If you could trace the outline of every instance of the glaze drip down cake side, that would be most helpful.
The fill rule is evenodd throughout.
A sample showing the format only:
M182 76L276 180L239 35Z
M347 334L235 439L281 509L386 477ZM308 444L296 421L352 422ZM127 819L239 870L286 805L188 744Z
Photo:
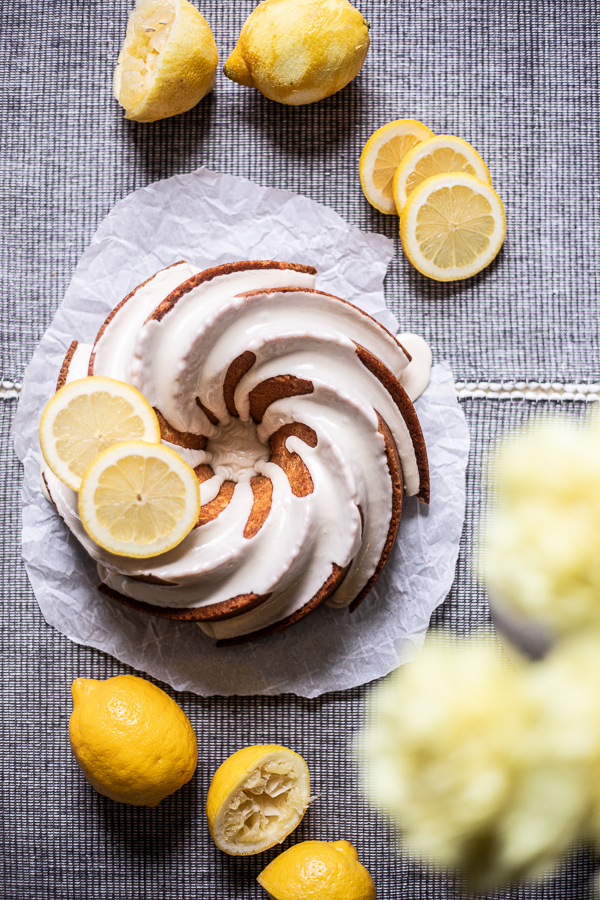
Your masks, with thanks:
M415 378L415 363L397 339L366 313L337 297L315 290L314 268L269 260L233 263L202 271L182 261L160 271L130 293L107 317L92 346L73 342L63 364L57 387L88 375L103 375L131 384L143 394L157 413L163 439L195 469L201 498L201 510L196 526L180 545L161 555L142 560L112 555L90 539L78 516L77 494L44 468L44 488L64 521L97 564L102 593L148 614L198 623L205 632L224 644L249 640L277 631L299 620L326 600L331 606L356 608L372 588L393 546L400 521L404 493L429 502L429 480L426 449L414 406L403 386Z

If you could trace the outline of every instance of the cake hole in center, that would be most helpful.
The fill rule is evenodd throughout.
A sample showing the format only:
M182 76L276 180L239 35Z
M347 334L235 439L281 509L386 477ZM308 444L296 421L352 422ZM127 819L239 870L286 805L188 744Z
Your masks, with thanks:
M206 447L207 461L218 476L230 481L246 481L256 475L260 474L257 465L268 460L270 455L269 445L259 438L257 427L253 421L243 422L238 418L232 417L229 422L218 426L218 430L215 436L209 439Z

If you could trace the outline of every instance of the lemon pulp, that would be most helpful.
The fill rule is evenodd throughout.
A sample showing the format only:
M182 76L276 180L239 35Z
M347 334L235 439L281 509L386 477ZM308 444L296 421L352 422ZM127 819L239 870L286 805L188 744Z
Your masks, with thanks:
M310 779L307 766L302 757L287 748L277 745L256 745L242 749L224 761L213 777L207 798L206 809L210 832L218 848L231 855L248 855L261 852L284 839L301 821L310 799Z

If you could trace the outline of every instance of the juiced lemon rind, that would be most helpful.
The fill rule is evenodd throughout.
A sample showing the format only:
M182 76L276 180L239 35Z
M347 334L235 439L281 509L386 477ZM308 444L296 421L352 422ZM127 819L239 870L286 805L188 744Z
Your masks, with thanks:
M283 841L300 823L308 806L310 798L310 776L305 762L301 756L288 748L278 745L255 745L243 749L229 757L215 773L207 797L206 810L210 833L217 847L227 854L236 856L257 854Z
M125 39L118 60L113 79L114 96L125 110L125 118L141 122L151 122L186 112L198 104L214 87L218 62L218 52L210 27L199 11L187 0L139 0L129 17Z

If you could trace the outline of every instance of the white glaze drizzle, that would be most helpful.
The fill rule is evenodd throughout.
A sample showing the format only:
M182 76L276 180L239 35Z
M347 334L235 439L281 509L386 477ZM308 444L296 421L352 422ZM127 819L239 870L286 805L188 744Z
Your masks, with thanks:
M432 364L432 351L426 341L419 335L412 333L399 333L396 337L411 357L409 365L397 376L412 402L416 401L428 387L430 381Z
M409 493L419 492L419 478L413 445L402 415L381 382L359 361L355 344L361 344L400 378L406 372L409 387L415 383L408 359L396 339L360 311L338 299L312 291L314 276L288 269L247 270L217 277L186 292L161 320L145 321L162 300L195 270L183 263L157 274L137 290L117 312L96 343L94 372L134 383L175 429L205 434L209 440L205 451L189 451L170 444L191 464L210 463L216 474L200 486L203 505L215 498L224 480L237 481L231 501L218 517L196 529L175 549L147 561L115 557L96 545L85 533L77 514L77 495L46 471L51 495L66 523L98 564L101 580L124 595L155 605L182 608L211 606L241 594L271 595L267 601L235 618L200 624L206 632L218 638L233 637L267 627L300 610L328 580L334 566L349 567L345 580L330 602L337 607L349 604L375 571L385 544L392 510L392 489L385 448L375 409L387 423L397 444ZM295 421L313 428L319 437L315 448L293 435L285 441L288 450L299 454L311 474L314 490L306 496L296 497L282 468L268 461L268 438L282 426ZM249 396L254 386L276 375L294 375L312 382L312 393L277 400L268 407L258 428L250 417ZM256 473L272 479L272 507L261 529L250 540L242 535L254 501L249 479ZM230 363L248 349L257 359L236 387L235 402L240 418L229 416L223 396L223 386ZM91 347L80 344L71 363L67 380L86 374ZM220 422L213 425L194 401L197 395ZM135 578L150 575L169 584L151 584ZM286 286L296 290L268 293L264 290Z
M133 384L132 371L133 349L138 332L159 303L182 283L200 270L181 261L156 273L146 282L136 288L114 315L96 342L92 374L109 377Z

